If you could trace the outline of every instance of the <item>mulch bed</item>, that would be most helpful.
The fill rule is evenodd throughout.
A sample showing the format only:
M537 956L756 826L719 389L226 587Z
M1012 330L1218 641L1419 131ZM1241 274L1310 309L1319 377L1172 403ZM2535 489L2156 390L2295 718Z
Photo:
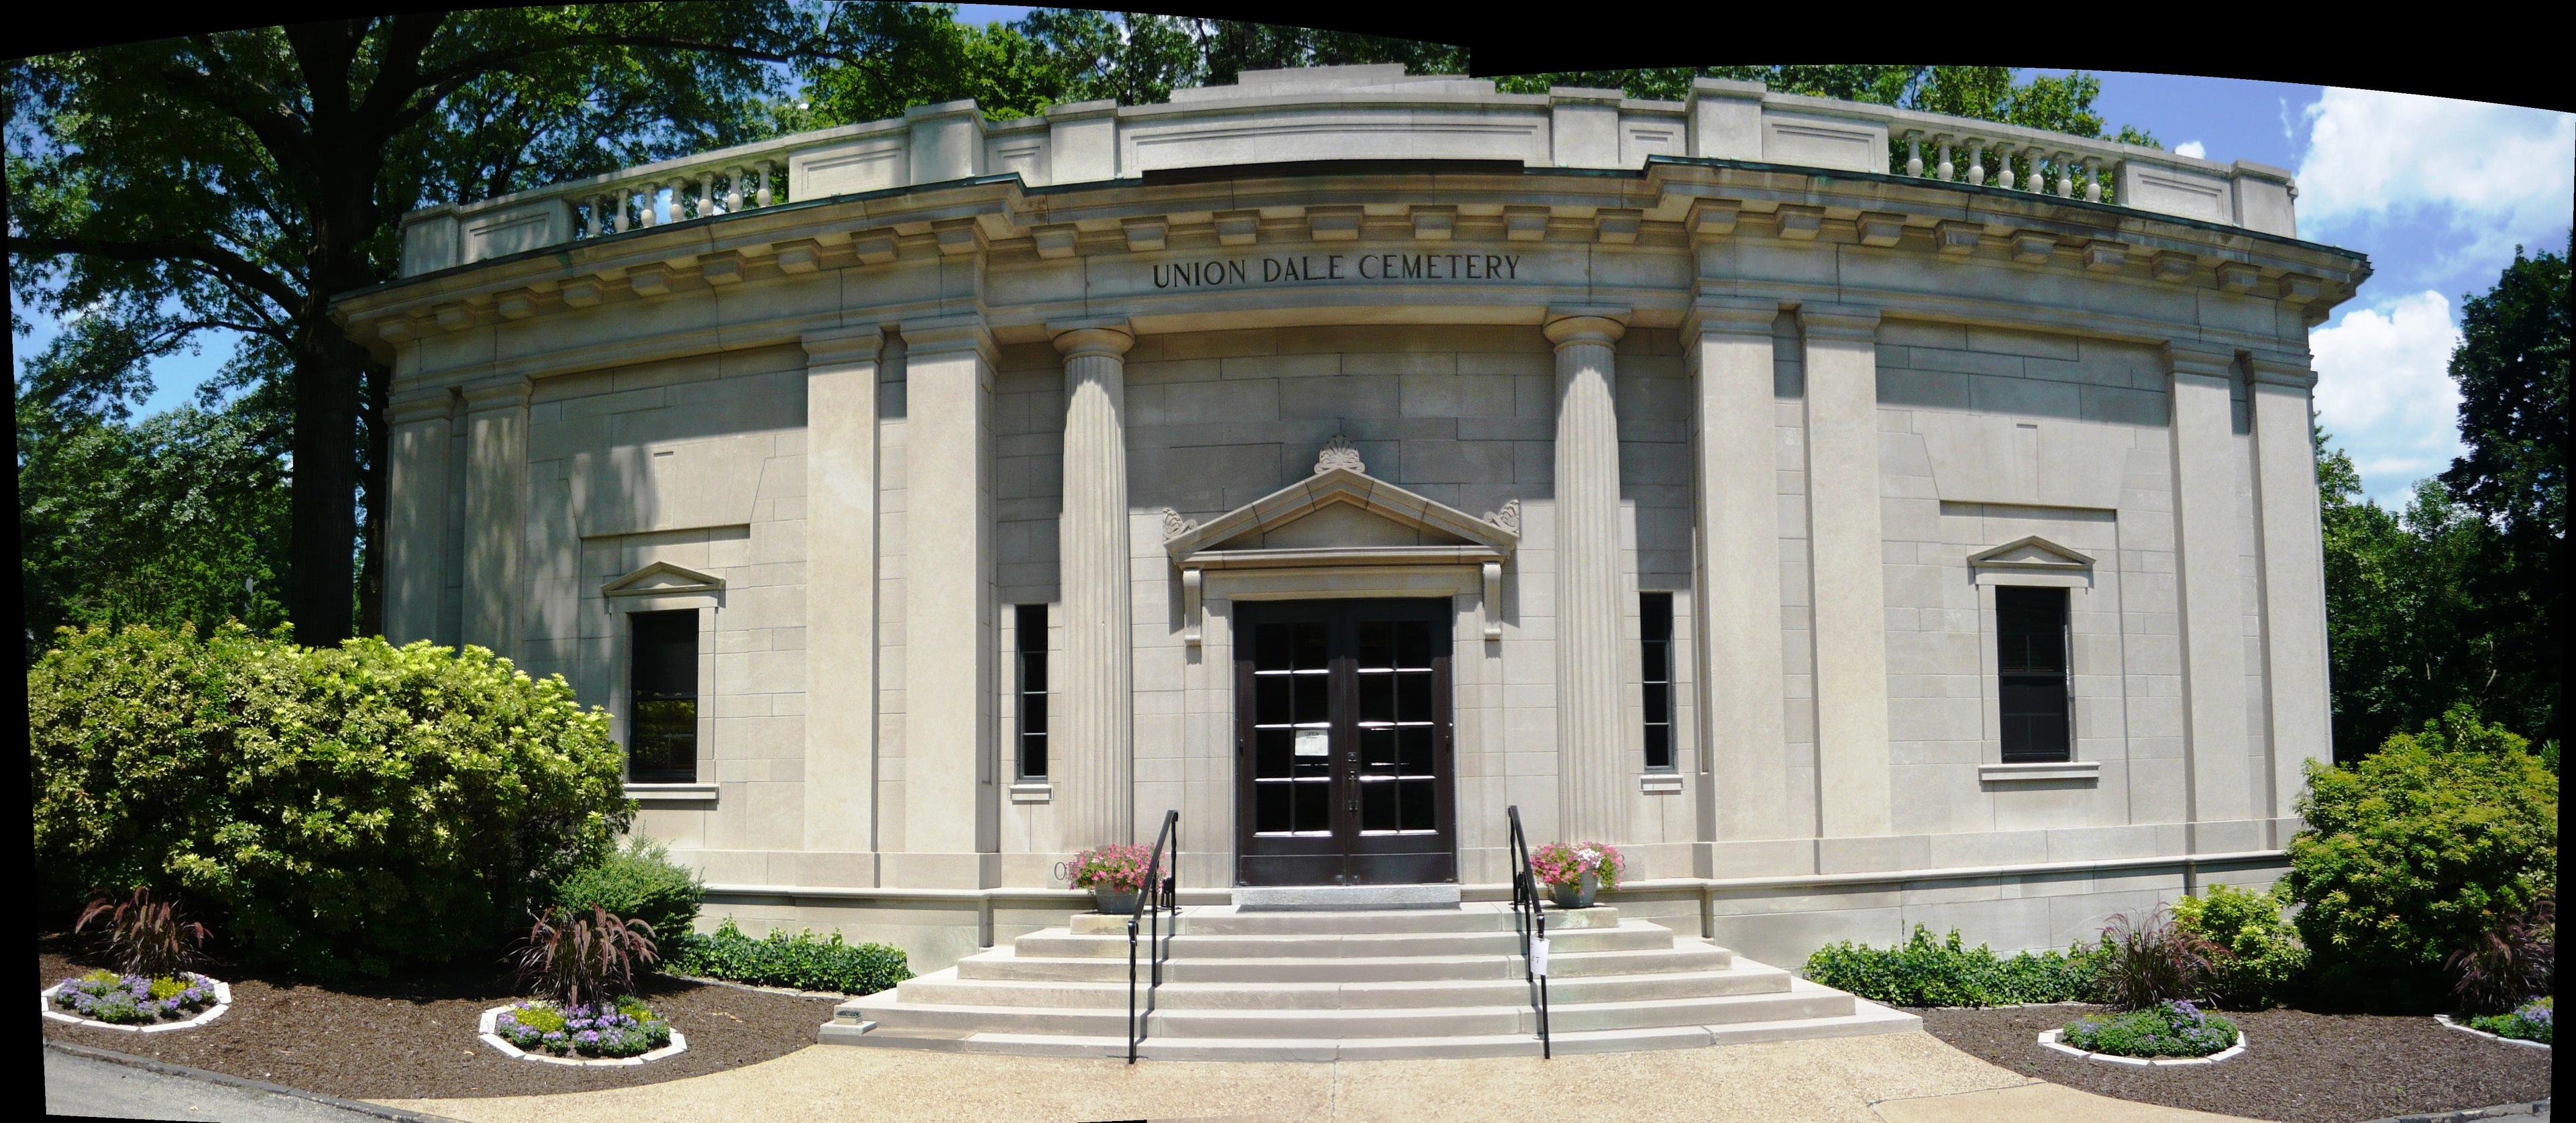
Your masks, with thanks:
M508 1059L477 1037L481 1011L523 998L498 968L453 971L429 978L326 986L219 964L207 972L231 985L235 1008L205 1027L147 1035L40 1020L45 1037L352 1099L452 1098L549 1094L662 1082L764 1062L817 1043L818 1027L830 1018L834 1001L656 978L642 996L688 1040L687 1052L638 1066L573 1067ZM100 965L58 946L40 949L38 990Z
M2120 1099L2233 1115L2301 1123L2341 1123L2544 1099L2551 1095L2550 1052L2488 1041L2443 1027L2428 1016L2329 1015L2284 1009L2250 1013L2224 1012L2247 1037L2245 1053L2215 1065L2141 1068L2077 1059L2038 1047L2034 1037L2093 1009L2077 1005L1994 1010L1916 1009L1927 1031L1956 1048L2021 1074Z

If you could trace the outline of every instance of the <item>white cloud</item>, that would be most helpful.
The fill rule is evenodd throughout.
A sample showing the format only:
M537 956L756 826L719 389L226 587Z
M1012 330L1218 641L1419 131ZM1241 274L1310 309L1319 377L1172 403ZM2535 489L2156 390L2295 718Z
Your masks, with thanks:
M2313 128L2298 174L2298 216L2305 227L2326 231L2430 218L2446 223L2462 244L2438 260L2440 271L2419 281L2432 282L2500 267L2514 244L2539 244L2566 225L2576 201L2576 115L2538 109L2372 91L2330 88L2305 112Z
M2197 159L2206 159L2206 148L2203 142L2195 140L2178 145L2172 150L2176 155Z
M2321 423L2337 445L2349 452L2363 477L2365 492L2385 505L2399 505L2412 482L2444 470L2461 450L2455 425L2460 394L2446 371L2450 355L2461 339L2447 298L2428 289L2376 308L2355 308L2309 336L2314 368L2319 376L2315 399Z

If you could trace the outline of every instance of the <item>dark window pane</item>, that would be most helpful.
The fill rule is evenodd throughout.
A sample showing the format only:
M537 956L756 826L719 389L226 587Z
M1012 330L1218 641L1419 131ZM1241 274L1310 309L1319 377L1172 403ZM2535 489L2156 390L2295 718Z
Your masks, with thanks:
M1047 717L1047 698L1043 693L1022 695L1020 716L1023 736L1042 736L1048 732Z
M1255 675L1254 686L1256 723L1266 725L1283 724L1292 721L1291 695L1292 683L1290 675Z
M1643 680L1652 683L1669 682L1669 670L1666 665L1668 644L1662 641L1649 640L1642 644Z
M1673 764L1670 741L1670 726L1657 724L1645 727L1645 760L1647 768L1671 768Z
M1397 781L1371 779L1365 780L1358 786L1361 793L1361 830L1402 830L1396 799Z
M1430 780L1401 780L1401 823L1404 830L1430 830L1436 828L1434 785Z
M1395 648L1394 625L1386 622L1361 622L1358 627L1358 666L1363 669L1385 669L1395 666Z
M2009 762L2070 760L2071 738L2068 705L2066 630L2069 595L2065 589L2004 586L1996 589L1999 706L2002 759Z
M1283 624L1261 624L1254 628L1253 642L1255 667L1259 670L1274 670L1289 669L1292 660L1291 639L1291 627Z
M1399 754L1399 769L1403 774L1413 776L1432 775L1432 751L1436 729L1430 725L1404 727L1398 732Z
M1254 735L1256 756L1255 775L1262 778L1283 778L1290 775L1292 766L1291 756L1294 730L1278 728L1257 730Z
M1330 677L1320 674L1298 674L1293 676L1295 696L1293 710L1294 720L1300 723L1324 722L1330 720L1329 697Z
M1672 593L1643 593L1640 600L1642 637L1651 641L1669 641L1672 629Z
M1397 691L1397 720L1409 722L1433 720L1433 673L1426 670L1401 672L1395 676L1399 681Z
M1325 831L1330 829L1332 786L1329 782L1297 782L1292 786L1297 789L1296 804L1296 831Z
M1045 734L1024 735L1022 742L1022 771L1024 777L1042 777L1046 775L1047 763L1047 740Z
M1294 784L1282 783L1261 783L1255 785L1255 831L1265 833L1285 832L1293 829L1292 799Z
M1395 673L1362 673L1357 675L1360 706L1359 721L1364 722L1391 722L1397 720L1395 693Z
M1359 732L1362 750L1362 761L1364 766L1373 769L1391 769L1397 766L1398 731L1390 727L1363 728Z
M631 614L629 746L630 776L642 782L692 782L696 779L698 650L697 612L687 610Z
M1299 669L1321 669L1328 665L1327 636L1326 626L1319 622L1293 623L1293 665Z
M1670 716L1668 691L1669 687L1665 682L1649 681L1643 685L1643 696L1645 720L1651 726L1668 725Z
M1428 670L1432 664L1431 638L1432 624L1422 621L1407 621L1398 624L1398 640L1397 665L1408 670Z

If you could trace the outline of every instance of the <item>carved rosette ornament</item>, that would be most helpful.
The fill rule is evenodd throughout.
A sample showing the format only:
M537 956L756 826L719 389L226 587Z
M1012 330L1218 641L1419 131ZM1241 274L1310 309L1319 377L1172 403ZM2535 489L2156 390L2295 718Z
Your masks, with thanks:
M1365 474L1365 466L1358 452L1344 436L1336 435L1327 444L1320 453L1313 471L1318 475L1338 468Z
M1509 499L1499 510L1485 514L1484 520L1517 536L1520 532L1521 506L1517 498Z
M1195 520L1187 519L1173 508L1166 506L1161 509L1161 523L1163 536L1166 541L1179 536L1195 528L1197 524Z

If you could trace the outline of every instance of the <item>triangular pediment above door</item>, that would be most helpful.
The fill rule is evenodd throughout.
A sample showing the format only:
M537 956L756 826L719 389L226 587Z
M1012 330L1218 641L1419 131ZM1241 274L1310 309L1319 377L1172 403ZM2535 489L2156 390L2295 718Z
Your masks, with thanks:
M1165 548L1175 562L1185 563L1200 553L1357 551L1372 552L1423 550L1453 556L1463 553L1501 557L1512 553L1519 537L1517 502L1488 518L1477 518L1366 473L1355 457L1339 458L1329 450L1312 475L1199 525L1167 514Z
M2073 572L2087 571L2096 560L2083 553L2036 536L2029 536L1972 554L1967 560L1971 566L1980 569Z
M721 578L667 562L653 562L633 572L611 580L602 586L602 595L609 597L720 593L726 584Z

